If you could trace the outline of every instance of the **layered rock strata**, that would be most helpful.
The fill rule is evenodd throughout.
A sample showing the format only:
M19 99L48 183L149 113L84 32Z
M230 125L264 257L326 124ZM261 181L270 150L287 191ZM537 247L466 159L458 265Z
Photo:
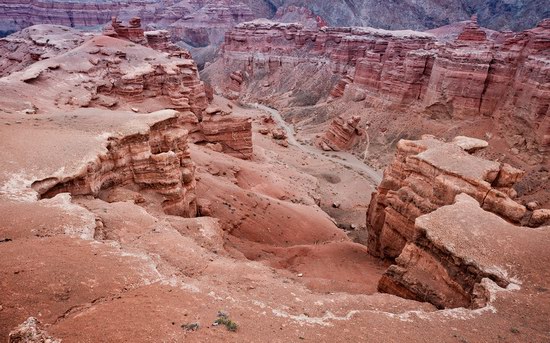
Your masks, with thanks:
M188 26L205 18L211 17L209 24L232 22L241 18L248 20L257 18L298 19L315 22L319 16L331 26L351 25L380 27L390 29L413 28L419 30L431 28L466 19L474 13L478 13L482 24L495 29L509 28L515 30L520 30L531 26L548 14L540 10L547 4L542 0L536 0L511 4L498 2L487 3L479 0L473 2L457 1L446 3L435 1L402 1L390 5L372 0L364 1L349 1L338 3L322 1L300 0L281 0L277 1L247 0L242 1L222 0L211 1L203 0L181 1L123 0L119 1L107 0L89 2L62 0L10 0L0 3L0 20L3 24L0 29L7 30L16 30L35 24L48 23L79 27L89 27L104 24L114 15L141 16L152 22L160 24L176 22L180 20Z
M200 124L200 128L205 142L207 142L221 145L221 151L232 156L243 159L250 159L253 153L252 134L252 121L250 118L234 116L224 116L218 113L204 116Z
M456 197L455 204L442 207L429 214L418 217L415 228L418 233L415 241L406 244L394 265L390 266L379 282L378 291L394 294L408 299L429 302L439 308L478 308L486 306L490 299L489 295L491 290L498 286L505 289L517 289L519 282L506 272L507 267L514 263L516 257L522 253L518 246L525 247L521 239L514 239L522 235L529 235L529 230L511 224L495 215L480 208L476 200L465 194L461 194ZM495 250L496 243L499 251Z
M505 32L488 35L478 26L475 16L464 28L454 41L441 40L433 34L410 31L389 31L366 28L331 28L307 29L296 23L279 23L261 20L240 24L226 34L223 50L223 59L205 70L205 75L215 81L234 97L269 99L275 102L290 93L290 104L302 106L335 99L350 94L345 100L363 102L365 106L385 109L412 110L427 117L452 119L498 117L504 122L522 123L514 126L524 134L534 131L532 144L542 151L547 151L550 140L550 20L544 20L535 28L517 33ZM234 78L236 72L241 73L239 79Z
M238 25L225 35L224 52L226 57L233 55L237 57L238 53L253 52L260 52L268 55L274 63L278 57L313 58L315 63L322 58L328 58L334 62L350 66L354 66L358 58L365 57L366 52L375 48L379 49L387 45L389 40L395 40L410 48L424 48L435 40L431 34L411 31L391 31L369 28L347 27L324 27L312 29L305 29L301 23L280 23L262 19L244 23ZM293 58L288 58L289 63Z
M515 34L502 32L495 41L486 39L474 22L467 26L455 42L443 47L434 62L424 101L424 105L428 108L438 106L452 116L459 116L492 115L496 113L518 112L516 116L525 118L530 122L538 122L533 127L541 126L541 117L547 116L550 91L548 84L550 59L549 51L550 43L550 21L544 20L536 28ZM548 124L542 123L545 131Z
M473 41L484 42L487 38L486 33L480 27L478 23L477 15L474 15L457 38L460 41Z
M110 137L106 148L106 152L99 155L94 161L90 161L78 174L61 178L55 177L34 182L32 186L41 198L50 198L60 193L69 193L73 195L91 195L97 197L101 191L112 188L121 187L133 189L143 192L152 192L160 196L162 207L167 214L193 218L196 214L195 180L194 173L195 167L190 158L187 142L188 136L186 130L179 125L176 111L168 111L157 115L166 115L171 118L154 123L150 128L120 137Z
M53 24L74 27L92 27L105 24L110 20L112 16L124 9L132 3L138 11L147 4L153 4L154 1L146 0L140 1L105 1L83 2L57 1L34 0L28 1L9 0L3 2L0 6L0 11L3 24L0 26L5 30L18 30L36 24Z
M137 17L134 17L129 20L128 25L124 25L116 16L113 16L111 20L111 24L104 30L104 34L109 36L126 39L138 44L146 44L147 42L145 38L144 31L141 25L141 18Z
M206 113L208 102L204 84L199 78L196 65L193 60L186 58L185 51L174 47L172 43L166 43L164 32L154 32L146 38L151 41L153 46L165 49L169 54L164 54L147 47L123 40L105 36L93 37L80 46L65 53L35 63L20 73L14 73L1 81L5 94L14 94L18 97L6 97L1 100L6 106L18 108L27 113L39 113L41 109L53 106L62 110L68 110L78 107L94 107L116 109L122 106L137 112L144 106L149 112L166 108L178 110L179 120L191 134L191 141L196 142L220 143L224 147L223 151L241 158L250 158L252 153L251 126L249 119L245 117ZM18 88L26 87L30 91L20 95Z
M430 136L418 141L401 140L397 145L396 160L385 170L383 180L372 197L367 216L368 243L369 251L373 255L385 258L395 258L400 255L406 244L415 240L419 233L415 225L416 219L441 207L453 203L456 195L464 193L476 200L484 210L492 212L510 222L520 225L536 225L531 219L534 213L512 199L516 193L512 187L524 173L507 164L490 161L471 155L464 148L471 151L478 147L477 140L470 142L466 137L460 137L453 142L445 143Z
M199 78L196 65L193 60L184 58L178 55L172 56L163 55L147 47L133 44L117 39L105 36L97 36L68 53L34 64L21 73L10 75L6 80L17 80L30 84L36 82L53 82L58 76L63 77L67 72L70 76L60 85L73 84L73 98L64 100L64 94L59 94L53 97L57 105L61 106L64 102L84 106L90 106L97 102L100 95L123 98L130 101L142 101L149 98L166 99L169 103L168 107L181 110L190 110L200 116L206 107L207 101L203 84ZM87 57L76 61L74 55L80 55ZM59 90L60 86L55 85L51 91ZM75 96L79 93L84 93L80 96Z
M354 116L346 120L340 116L333 120L329 128L319 141L319 145L326 151L332 150L336 151L348 149L353 144L355 139L359 137L362 133L359 125L361 118L358 116Z
M510 271L511 266L525 253L538 231L525 226L550 225L550 217L545 209L538 209L535 203L526 207L514 201L514 185L521 177L523 172L506 164L486 160L469 154L487 147L487 143L481 140L461 136L448 143L427 136L418 141L400 140L395 161L386 169L382 183L372 197L367 214L368 247L369 253L379 257L395 259L395 263L389 267L378 283L378 290L405 298L431 303L438 308L478 308L486 306L490 299L489 295L494 288L517 289L521 283Z
M209 144L216 147L216 151L225 153L234 157L242 159L251 159L253 154L252 131L252 120L248 117L225 112L219 108L213 107L208 107L204 112L200 119L191 112L181 112L179 116L179 120L190 133L190 140L197 144Z

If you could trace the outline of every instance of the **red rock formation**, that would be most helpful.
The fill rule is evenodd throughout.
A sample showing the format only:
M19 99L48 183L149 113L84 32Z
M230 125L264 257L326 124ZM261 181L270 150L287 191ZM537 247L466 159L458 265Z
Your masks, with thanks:
M256 74L265 75L265 70L257 59L266 57L255 56L252 52L259 51L268 56L267 70L272 73L276 68L288 68L299 64L324 64L328 57L331 64L330 68L345 75L333 89L331 96L335 98L342 95L345 86L353 79L353 84L368 91L372 96L380 97L399 104L407 104L420 98L425 90L425 83L429 77L430 69L433 58L430 49L434 47L435 39L432 35L410 31L389 31L366 28L322 28L318 30L306 30L299 24L283 24L266 21L256 21L249 23L243 23L227 34L224 47L225 64L249 71L252 77Z
M9 0L3 1L0 5L0 10L3 26L17 30L36 24L53 24L71 27L92 27L105 24L110 20L112 16L128 6L129 2L121 1L79 2L34 0L28 1ZM135 1L133 5L139 8L143 6L150 1Z
M529 249L520 236L528 235L529 229L514 226L495 215L480 208L477 201L465 194L459 194L454 204L442 207L429 214L418 217L415 226L416 236L414 241L406 245L397 259L395 265L390 266L380 281L378 287L379 291L393 294L413 300L430 302L438 308L479 308L487 305L491 287L518 287L517 280L512 279L506 271L507 266L514 263L517 254L521 254L521 249ZM495 250L495 240L498 236L498 246L500 251Z
M141 19L138 17L134 17L130 19L127 26L123 25L121 21L114 15L111 20L111 25L105 29L104 33L105 35L119 38L128 40L138 44L146 44L147 42L145 38L144 31L141 25Z
M51 58L75 48L91 37L86 37L84 33L76 30L61 26L47 25L36 25L4 38L0 39L0 78L14 72L19 71L40 60Z
M333 120L330 126L323 137L320 139L319 144L323 149L327 151L331 150L338 151L348 149L353 143L355 138L361 134L358 126L361 119L359 116L354 116L346 120L340 116Z
M225 116L218 113L211 115L205 115L200 124L201 131L204 136L204 141L211 143L221 144L221 151L232 156L243 159L250 159L253 153L252 136L252 122L250 118L231 116Z
M138 17L134 17L129 21L128 26L123 25L121 21L116 17L113 16L111 24L106 26L103 33L107 36L128 40L135 43L145 45L159 51L168 52L171 57L175 57L187 59L192 59L191 54L186 50L179 47L171 41L171 35L169 31L165 30L144 31L141 26L141 19Z
M350 91L353 101L365 101L365 105L389 109L413 109L415 113L433 118L498 117L500 122L531 138L540 151L546 151L550 143L550 55L550 20L543 21L535 28L518 33L493 33L487 36L474 19L465 25L462 32L455 41L438 40L435 35L411 31L388 31L365 28L336 28L304 29L302 25L261 20L240 24L225 35L223 58L206 69L205 74L220 84L225 84L233 99L236 91L245 97L271 98L291 92L295 98L304 97L308 106L324 99L333 100ZM228 76L237 71L247 74L244 86L240 78L233 86L234 76ZM313 91L309 98L303 94L304 87Z
M350 66L354 66L358 58L365 57L365 50L384 50L391 40L410 42L418 48L425 47L429 42L434 43L433 35L410 31L390 31L367 28L355 28L345 27L341 28L325 27L318 29L304 29L303 25L298 23L280 23L267 20L255 20L255 21L239 24L231 31L226 34L224 48L225 56L229 58L234 54L259 50L272 56L310 58L314 56L320 58L327 58L336 63L340 63Z
M465 41L475 41L482 42L486 40L486 34L480 27L477 20L477 15L473 15L469 23L465 27L456 40Z
M313 75L326 77L327 73L336 73L344 76L339 84L330 84L333 80L317 80L316 84L327 84L332 90L333 99L342 95L344 87L353 79L355 84L378 96L382 95L396 101L408 103L419 98L425 80L429 75L429 49L435 45L435 39L432 35L413 31L390 31L367 28L338 28L304 29L303 25L295 23L278 23L265 20L258 20L240 24L225 35L223 67L229 73L239 70L247 72L252 82L257 78L266 78L279 72L285 79L296 77L295 82L283 82L281 93L291 90L295 83L300 83L299 79ZM371 63L377 59L379 66L373 68ZM320 67L327 72L319 72ZM255 83L251 88L258 89ZM326 92L320 97L328 96Z
M495 44L489 41L481 42L468 36L470 29L466 28L463 36L441 49L435 61L424 102L426 107L443 106L449 115L461 117L470 116L517 112L522 114L512 116L524 117L535 128L540 127L540 115L548 112L548 103L550 99L550 89L548 83L550 76L548 71L549 59L548 54L550 30L545 22L541 22L536 28L516 34L502 34ZM542 140L541 134L538 140Z
M117 48L120 41L109 37L96 37L76 50L89 54L90 65L85 69L80 71L87 78L93 78L97 88L91 89L95 92L91 96L92 102L98 94L121 97L131 100L139 101L149 98L167 97L170 103L169 107L184 111L189 110L193 111L196 115L201 116L207 104L204 85L199 79L196 65L193 60L180 58L181 54L176 51L170 58L164 58L151 59L147 56L152 50L147 51L145 47L128 47L123 51ZM142 68L134 68L136 59L142 62ZM130 62L133 58L134 62Z
M181 57L186 52L162 42L167 35L155 32L148 37L155 37L152 44L168 48L169 54L162 54L149 48L106 36L95 37L74 50L70 54L62 55L37 63L29 68L23 73L11 75L10 80L3 89L7 91L17 86L10 83L12 81L22 83L28 88L34 80L40 79L50 93L41 92L43 97L35 97L32 93L22 96L27 98L29 105L28 111L37 112L35 102L40 107L52 106L68 110L78 107L92 107L111 108L119 106L119 102L132 102L131 108L138 112L142 104L151 111L167 108L178 109L180 122L191 134L192 142L220 143L223 147L223 151L240 158L250 158L252 153L251 124L247 117L229 116L213 113L205 113L208 101L204 84L199 78L196 65L193 60ZM74 56L78 56L79 61L75 64ZM26 102L17 100L18 106ZM10 103L9 97L2 100Z
M508 165L482 159L467 153L464 149L471 150L478 146L477 141L469 141L464 137L459 137L455 142L447 143L428 137L418 141L401 140L397 146L397 154L395 160L385 171L383 180L374 194L368 209L367 222L369 252L376 256L393 258L397 257L408 242L414 241L419 232L415 227L415 221L419 216L429 213L442 206L452 204L457 194L464 193L477 200L483 209L494 213L511 222L528 225L533 213L512 199L515 193L512 187L524 173Z
M511 188L522 176L523 172L508 165L490 161L467 154L487 146L487 142L466 137L458 137L449 143L436 140L431 136L418 141L399 141L396 160L386 169L383 181L373 195L367 214L368 246L369 253L386 258L395 258L395 264L389 267L379 282L377 290L405 298L432 303L438 308L478 308L486 306L490 299L488 295L493 287L518 287L518 282L506 271L532 243L528 237L532 229L520 225L536 226L550 224L550 211L538 208L536 203L525 207L512 200L515 191Z
M332 90L330 94L331 99L332 98L337 98L342 97L348 84L353 83L353 79L351 76L347 75L341 79L340 80Z
M67 192L73 195L88 195L99 196L99 192L118 187L135 188L143 192L151 191L161 197L161 203L164 210L167 214L189 217L194 217L196 213L195 181L194 174L195 167L190 158L187 143L187 132L178 121L178 115L176 111L168 111L170 118L156 123L147 130L120 137L111 137L106 147L107 152L99 156L77 175L66 175L63 179L54 177L34 182L33 187L39 194L41 198L50 198L58 194Z

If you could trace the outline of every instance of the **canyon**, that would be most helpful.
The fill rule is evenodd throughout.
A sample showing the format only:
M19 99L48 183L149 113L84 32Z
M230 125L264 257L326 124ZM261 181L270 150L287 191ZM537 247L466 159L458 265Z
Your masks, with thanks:
M62 22L66 3L30 2L39 18L42 6L51 9L51 22L72 26L98 26L89 32L50 23L30 26L0 40L0 280L0 336L11 342L181 341L274 342L308 341L331 342L367 341L372 342L546 342L550 337L550 252L550 160L550 21L546 19L521 32L496 31L479 26L478 17L426 31L326 26L341 21L361 24L373 17L358 15L369 2L347 1L333 9L334 16L320 16L330 10L315 2L308 8L300 1L122 2L74 3L69 22ZM442 8L420 1L421 14ZM18 3L1 4L17 13ZM490 14L480 12L481 24ZM430 17L429 27L441 20ZM395 26L410 24L407 17Z
M173 0L154 1L150 0L125 0L121 1L103 0L94 2L59 0L11 0L0 3L0 37L36 24L52 24L94 30L99 30L115 16L127 21L136 16L141 17L148 30L164 29L170 31L174 42L191 51L199 67L213 60L226 32L236 24L260 18L268 18L283 22L301 22L312 28L327 26L371 26L386 29L410 29L421 30L432 29L467 19L474 14L479 14L481 24L492 29L521 31L534 26L541 20L549 16L549 12L539 10L546 5L544 0L521 1L511 2L495 0L489 2L479 1L452 0L447 3L432 0L414 1L406 1L388 4L371 0L365 1L350 0L335 4L317 1L289 0L218 0L214 1L196 0L177 1Z
M549 114L550 93L549 22L543 19L535 28L518 33L490 31L479 26L475 16L471 20L427 32L405 31L390 31L368 28L335 28L307 29L298 23L283 23L261 20L240 24L226 34L222 56L200 73L204 80L218 87L217 91L232 99L263 102L282 111L284 117L298 128L303 140L317 144L327 150L350 149L358 154L370 150L364 157L381 168L390 163L391 149L400 138L428 133L447 139L463 134L488 140L490 144L485 154L505 160L512 164L528 165L526 181L533 182L540 177L548 181L550 125ZM535 188L548 192L547 182L539 182ZM548 195L537 194L545 203L549 202ZM520 194L529 198L528 191Z

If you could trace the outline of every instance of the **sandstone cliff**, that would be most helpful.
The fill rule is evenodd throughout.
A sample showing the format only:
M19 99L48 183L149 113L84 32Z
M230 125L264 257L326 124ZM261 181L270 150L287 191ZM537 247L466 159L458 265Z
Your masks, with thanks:
M488 283L493 282L504 289L514 282L504 268L514 260L513 255L522 249L516 247L526 243L521 237L530 235L528 226L550 225L550 211L522 205L514 201L515 191L511 188L524 173L505 164L490 161L468 154L487 146L486 142L466 137L458 137L452 142L446 143L430 137L417 141L399 141L395 161L386 169L383 180L372 197L367 214L368 247L371 254L384 258L395 259L396 264L391 266L379 282L378 290L411 299L430 302L439 308L456 307L484 307L487 302Z
M442 207L429 214L417 218L415 227L418 233L413 242L407 243L396 260L396 264L390 266L380 281L378 287L379 291L394 294L405 298L429 302L440 308L483 308L491 301L490 293L497 287L511 290L520 288L521 280L515 277L510 268L525 252L541 233L513 225L495 215L480 208L477 201L465 194L461 194L456 197L454 204Z
M373 139L369 152L366 140L356 140L346 148L362 154L379 166L399 138L417 137L424 133L433 133L448 139L458 135L468 135L491 140L490 155L503 155L510 164L528 164L529 181L537 185L530 188L546 189L541 179L547 180L548 154L550 134L550 91L549 20L544 20L532 29L517 33L492 31L481 28L474 17L469 21L431 33L408 31L390 31L365 28L305 28L299 23L278 23L264 20L242 23L226 34L222 56L200 74L215 87L218 93L247 102L261 101L279 109L304 132L316 132L302 138L308 142L319 142L317 135L324 136L325 145L342 145L334 134L333 120L340 115L345 122L355 115L361 118L358 127L362 130L370 126L368 137ZM459 29L450 39L447 30ZM544 166L541 177L532 175L539 172L539 166ZM543 202L550 201L550 197L545 196Z
M452 204L457 194L465 193L477 200L482 208L498 215L513 223L521 225L535 225L531 221L533 213L524 206L514 201L515 192L512 188L524 173L506 164L490 161L471 155L467 151L486 146L485 142L464 137L457 137L453 142L445 143L430 137L417 141L400 141L397 146L397 153L394 161L386 170L382 181L372 199L369 207L367 228L369 232L368 244L370 253L383 257L395 258L400 254L406 243L414 240L418 233L415 229L415 221L419 216L429 213L442 206Z
M520 110L518 116L524 118L537 128L539 143L545 142L548 128L546 121L550 96L548 66L548 54L550 30L549 21L543 21L535 28L519 33L502 33L490 39L473 18L454 42L439 42L435 35L411 31L388 31L365 28L336 28L304 29L301 24L279 23L262 20L240 24L226 35L223 51L224 66L231 72L245 72L247 81L259 89L259 94L269 94L267 89L278 88L279 94L291 90L292 85L307 91L296 82L289 82L294 77L299 78L305 75L301 69L286 77L286 83L272 76L281 69L288 73L294 68L309 70L315 64L318 70L325 68L342 75L342 80L332 89L331 96L337 98L343 95L346 87L363 94L355 99L384 104L388 106L418 104L428 112L443 116L459 117L484 115L488 116ZM320 75L314 73L317 82L332 84L330 80L321 80ZM250 95L255 94L250 90L244 93ZM502 98L511 99L503 102Z

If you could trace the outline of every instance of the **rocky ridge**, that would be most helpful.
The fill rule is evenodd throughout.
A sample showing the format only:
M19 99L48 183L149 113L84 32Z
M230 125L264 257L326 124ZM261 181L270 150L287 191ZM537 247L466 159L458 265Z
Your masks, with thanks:
M168 119L158 121L148 128L128 133L120 137L109 137L104 152L93 161L89 161L85 167L78 174L61 177L53 177L33 182L32 187L38 194L40 198L51 198L60 193L68 193L74 196L87 195L109 199L113 192L118 193L120 187L142 193L151 192L156 194L165 213L185 217L195 217L197 210L195 188L195 166L190 157L187 144L188 140L187 132L178 121L178 115L176 111L167 110L149 114L153 117L159 117L166 116ZM133 199L139 202L140 197ZM114 196L118 200L124 199Z
M218 143L222 145L224 151L238 155L242 158L250 158L252 149L250 124L248 118L217 113L206 113L208 101L204 84L199 78L196 65L188 52L170 43L168 34L164 31L145 32L134 23L135 30L133 37L143 43L149 44L151 48L132 42L125 29L109 33L118 37L98 36L92 37L76 48L65 52L60 50L57 56L45 56L22 72L10 74L3 82L6 91L16 93L18 87L41 88L48 84L50 92L41 92L42 96L37 97L28 94L21 97L2 100L7 104L22 111L37 113L41 108L53 106L66 110L75 107L95 107L113 109L123 108L138 111L141 107L151 112L166 108L178 110L181 124L190 131L193 142ZM14 60L8 55L0 61L15 68L22 68L24 64L10 64ZM48 33L44 39L54 41L57 37L54 30ZM75 60L74 55L87 56Z

